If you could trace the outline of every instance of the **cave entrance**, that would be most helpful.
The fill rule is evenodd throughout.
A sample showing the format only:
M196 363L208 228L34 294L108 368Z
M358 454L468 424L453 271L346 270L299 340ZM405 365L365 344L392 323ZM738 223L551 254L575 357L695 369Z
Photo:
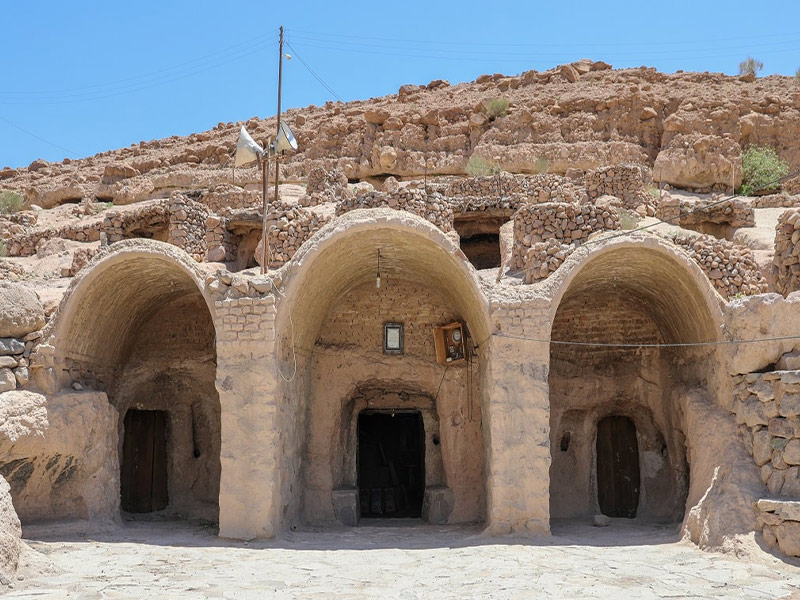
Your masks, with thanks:
M165 509L168 505L167 472L167 443L166 412L161 410L145 410L129 409L124 418L124 437L121 470L121 509L131 513L146 513Z
M598 423L596 447L598 505L602 513L610 517L635 518L639 503L640 481L639 452L636 426L630 418L623 416L607 416Z
M454 221L454 228L460 237L460 248L472 265L477 269L498 268L501 264L500 227L510 219L505 215L495 215L480 211L475 211L455 216Z
M362 518L417 518L421 516L425 485L424 427L421 413L417 411L375 411L367 410L360 413L358 417L357 477L359 493L360 513Z

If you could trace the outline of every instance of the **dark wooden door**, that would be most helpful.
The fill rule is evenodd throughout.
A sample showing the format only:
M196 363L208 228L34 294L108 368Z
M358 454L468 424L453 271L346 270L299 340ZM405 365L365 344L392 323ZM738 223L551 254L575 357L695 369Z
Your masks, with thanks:
M635 518L638 507L640 484L640 475L638 445L635 425L631 419L623 416L609 416L599 422L597 434L597 478L598 502L602 513L610 517Z
M166 435L166 413L162 411L132 409L127 411L124 422L124 435L121 471L121 506L124 511L135 513L143 513L165 509L168 503Z

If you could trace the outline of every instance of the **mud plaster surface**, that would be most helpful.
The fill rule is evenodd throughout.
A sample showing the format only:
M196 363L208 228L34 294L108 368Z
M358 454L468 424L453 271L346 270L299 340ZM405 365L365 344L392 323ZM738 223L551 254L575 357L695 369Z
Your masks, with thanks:
M456 526L436 527L385 522L385 526L297 531L273 541L245 543L219 539L209 530L191 524L171 522L133 522L88 534L78 534L58 525L25 530L29 545L47 558L26 562L50 573L38 576L22 571L24 577L6 597L48 599L105 598L219 598L232 599L269 598L641 598L797 598L800 593L800 569L762 552L748 539L741 547L743 557L703 552L688 543L678 542L674 528L616 520L604 530L577 523L555 524L552 538L485 538L478 529Z

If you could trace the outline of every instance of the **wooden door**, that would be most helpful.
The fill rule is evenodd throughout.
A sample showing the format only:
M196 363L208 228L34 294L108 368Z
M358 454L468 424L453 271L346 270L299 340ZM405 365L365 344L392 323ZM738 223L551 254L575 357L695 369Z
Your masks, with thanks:
M166 435L166 415L165 411L138 410L132 409L127 411L124 422L124 435L121 471L121 506L124 511L135 513L151 512L165 509L168 503Z
M597 478L598 502L602 513L610 517L634 518L638 509L640 485L640 475L638 445L635 425L631 419L623 416L608 416L598 423L597 438Z

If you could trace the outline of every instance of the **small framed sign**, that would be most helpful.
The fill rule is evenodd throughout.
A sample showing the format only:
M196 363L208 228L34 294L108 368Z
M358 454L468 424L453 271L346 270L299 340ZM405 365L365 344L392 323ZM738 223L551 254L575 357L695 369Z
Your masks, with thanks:
M385 354L403 354L403 323L389 322L384 324L383 349Z

